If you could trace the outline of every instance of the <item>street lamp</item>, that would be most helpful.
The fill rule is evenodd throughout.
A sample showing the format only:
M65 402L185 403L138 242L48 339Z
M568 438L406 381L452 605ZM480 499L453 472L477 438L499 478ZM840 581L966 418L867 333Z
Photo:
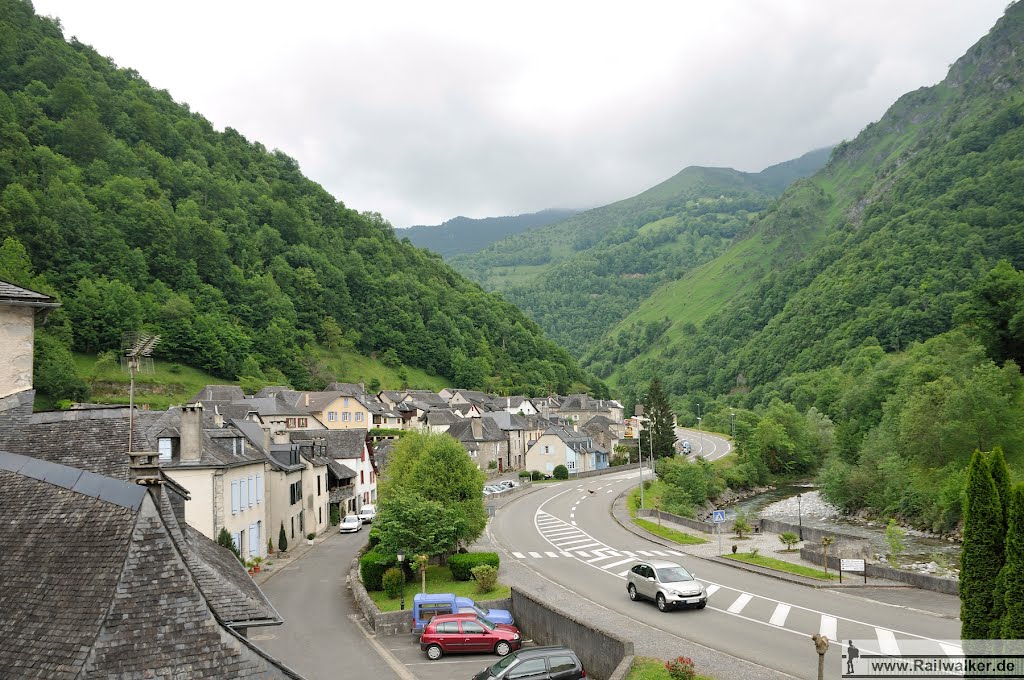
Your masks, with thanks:
M402 573L402 578L403 578L401 591L400 604L400 610L404 610L404 589L405 577L403 565L405 558L404 550L397 553L397 558L399 565L400 570Z
M802 542L803 539L802 532L802 517L801 498L802 494L797 494L798 502L798 514L799 534L799 538Z
M644 412L644 408L642 404L634 404L634 415L637 425L638 459L638 467L640 479L640 508L644 508L643 464L642 449L642 440L641 431L642 425L641 421Z
M697 420L699 436L700 444L700 451L699 455L703 457L703 441L701 425L702 418L698 416Z
M734 441L735 439L735 413L730 411L730 421L731 435Z

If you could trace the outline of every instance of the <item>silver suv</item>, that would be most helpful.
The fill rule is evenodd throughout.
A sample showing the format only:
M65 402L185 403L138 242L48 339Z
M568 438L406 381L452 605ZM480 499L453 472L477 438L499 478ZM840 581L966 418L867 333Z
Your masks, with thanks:
M699 583L685 568L673 562L658 560L638 563L627 574L627 591L631 600L635 601L642 598L653 600L661 612L678 607L694 607L702 610L706 605L708 596L703 584Z

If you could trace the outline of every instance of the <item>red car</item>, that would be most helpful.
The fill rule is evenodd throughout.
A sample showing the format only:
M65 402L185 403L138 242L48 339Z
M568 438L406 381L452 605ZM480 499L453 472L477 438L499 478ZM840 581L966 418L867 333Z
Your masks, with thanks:
M434 616L426 625L420 637L420 646L430 660L438 660L443 654L491 652L503 657L522 646L522 636L515 626L503 624L496 624L474 613L459 613Z

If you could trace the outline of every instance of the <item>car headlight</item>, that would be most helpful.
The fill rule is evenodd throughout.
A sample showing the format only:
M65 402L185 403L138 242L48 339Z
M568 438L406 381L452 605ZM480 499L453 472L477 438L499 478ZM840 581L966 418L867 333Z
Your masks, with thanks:
M681 593L675 590L669 589L668 588L667 593L670 595L676 597L680 597Z
M520 639L520 635L517 633L518 634L514 634L513 639L514 640L518 640Z

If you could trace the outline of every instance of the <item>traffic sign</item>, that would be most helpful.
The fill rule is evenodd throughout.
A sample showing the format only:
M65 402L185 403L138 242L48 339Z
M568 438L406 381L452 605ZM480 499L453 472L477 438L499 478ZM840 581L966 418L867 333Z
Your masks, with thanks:
M726 520L726 514L725 510L713 510L713 522L717 524L720 523L724 523Z

